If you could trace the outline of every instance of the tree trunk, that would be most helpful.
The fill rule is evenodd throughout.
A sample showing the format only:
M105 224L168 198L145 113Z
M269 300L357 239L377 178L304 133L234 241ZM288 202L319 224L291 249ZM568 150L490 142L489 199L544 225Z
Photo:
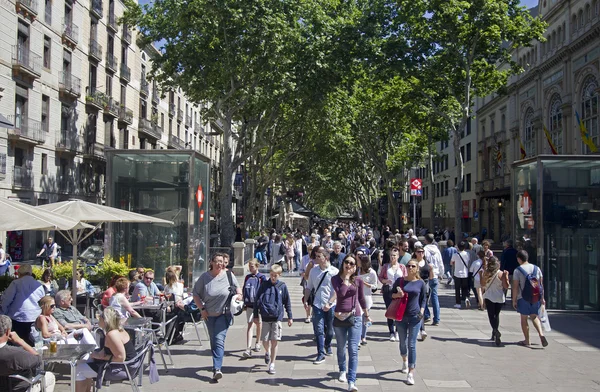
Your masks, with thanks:
M225 247L230 247L235 239L234 223L232 217L232 193L235 171L233 167L233 159L231 141L232 143L231 117L224 118L223 151L221 166L223 176L221 189L219 194L221 227L220 228L220 246Z
M396 201L394 201L392 184L388 183L387 187L388 205L388 221L391 227L392 225L392 230L399 229L398 220L398 213Z
M428 156L429 168L429 173L431 188L430 196L431 210L431 215L430 228L433 232L437 225L438 227L438 219L435 212L435 180L433 166L433 161L432 146L431 135L428 135L428 150L429 158Z
M454 189L455 193L454 202L455 215L454 222L455 222L454 227L455 238L457 243L462 241L462 196L461 191L463 182L464 168L462 157L460 153L460 128L453 127L453 144L457 163L456 167L457 183Z

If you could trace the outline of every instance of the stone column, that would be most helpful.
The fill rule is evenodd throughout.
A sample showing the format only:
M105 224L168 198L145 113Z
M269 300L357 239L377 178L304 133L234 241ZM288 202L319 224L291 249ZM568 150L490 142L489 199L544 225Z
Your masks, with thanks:
M245 242L246 250L245 248L244 254L247 255L244 261L244 263L248 262L250 259L254 258L255 250L255 245L257 241L253 239L246 239Z
M244 249L246 246L244 242L236 242L232 244L234 251L234 265L232 271L236 277L242 277L246 274L244 262Z

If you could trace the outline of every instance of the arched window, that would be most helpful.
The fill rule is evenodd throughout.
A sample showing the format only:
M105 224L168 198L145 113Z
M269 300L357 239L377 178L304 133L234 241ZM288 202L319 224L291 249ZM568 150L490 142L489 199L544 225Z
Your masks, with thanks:
M506 117L504 113L502 113L501 118L501 129L502 131L506 130Z
M590 4L588 3L585 8L585 22L586 24L591 22L592 17L592 13Z
M583 10L579 10L578 15L578 20L579 24L578 28L583 28L583 27L585 23L584 17Z
M533 121L534 117L534 112L532 108L529 108L526 113L524 122L523 143L527 157L531 157L536 156L536 141L534 125ZM520 152L516 156L521 156Z
M550 104L549 131L552 142L558 154L563 154L563 130L562 107L562 101L559 95L555 94L552 98Z
M553 31L551 37L551 49L555 49L557 45L556 35L556 31Z
M593 5L594 13L594 17L598 17L600 14L600 1L598 0L594 0Z
M574 34L576 32L577 28L577 17L574 13L572 17L571 28L571 34Z
M598 82L594 76L588 76L585 80L583 84L581 111L581 119L587 131L588 136L594 144L598 147L600 143L599 120L600 113L599 110L599 96L597 91L598 87ZM590 149L586 144L582 142L582 150L585 154L590 153Z
M562 29L560 26L557 31L557 46L560 46L562 43Z

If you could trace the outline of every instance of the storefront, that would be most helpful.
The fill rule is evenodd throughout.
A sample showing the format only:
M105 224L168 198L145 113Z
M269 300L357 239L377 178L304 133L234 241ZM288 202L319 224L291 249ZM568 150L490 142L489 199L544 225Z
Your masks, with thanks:
M133 266L140 266L154 270L158 278L162 277L167 266L172 265L182 265L186 285L191 285L200 274L206 271L208 254L210 189L209 160L192 150L110 150L106 152L107 161L106 198L107 205L161 218L175 222L173 226L165 226L145 224L116 224L108 225L106 237L113 258L123 257Z
M600 244L600 159L596 156L553 156L541 155L534 159L518 162L514 164L512 193L514 230L516 241L516 247L528 250L531 260L541 266L544 274L545 293L549 308L576 310L600 310L599 299L599 286L600 254L598 248Z

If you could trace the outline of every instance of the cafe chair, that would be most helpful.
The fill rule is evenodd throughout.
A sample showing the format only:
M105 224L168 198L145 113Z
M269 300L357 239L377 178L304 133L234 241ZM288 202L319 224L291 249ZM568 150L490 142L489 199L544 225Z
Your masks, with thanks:
M9 378L15 380L14 383L22 381L28 384L28 387L25 392L31 392L34 386L40 384L40 392L45 392L45 377L46 371L40 371L36 376L32 378L28 378L21 375L10 375ZM12 384L11 380L8 382Z
M153 343L149 340L141 351L132 359L122 363L109 363L99 371L98 375L94 383L94 390L97 391L103 385L108 387L112 383L116 383L128 381L131 387L133 392L139 392L142 385L143 372L144 368L144 360L148 354L149 376L151 384L158 381L158 374L153 356Z
M202 340L200 334L198 327L201 324L203 328L208 340L208 336L209 336L207 327L205 321L202 319L200 314L198 312L195 317L193 312L190 313L188 313L189 317L190 317L191 321L186 322L185 326L187 326L188 324L192 324L195 330L195 331L197 338L198 343L199 342L200 346L203 346ZM195 339L190 339L190 341L191 341ZM184 328L184 333L185 331L185 327Z

